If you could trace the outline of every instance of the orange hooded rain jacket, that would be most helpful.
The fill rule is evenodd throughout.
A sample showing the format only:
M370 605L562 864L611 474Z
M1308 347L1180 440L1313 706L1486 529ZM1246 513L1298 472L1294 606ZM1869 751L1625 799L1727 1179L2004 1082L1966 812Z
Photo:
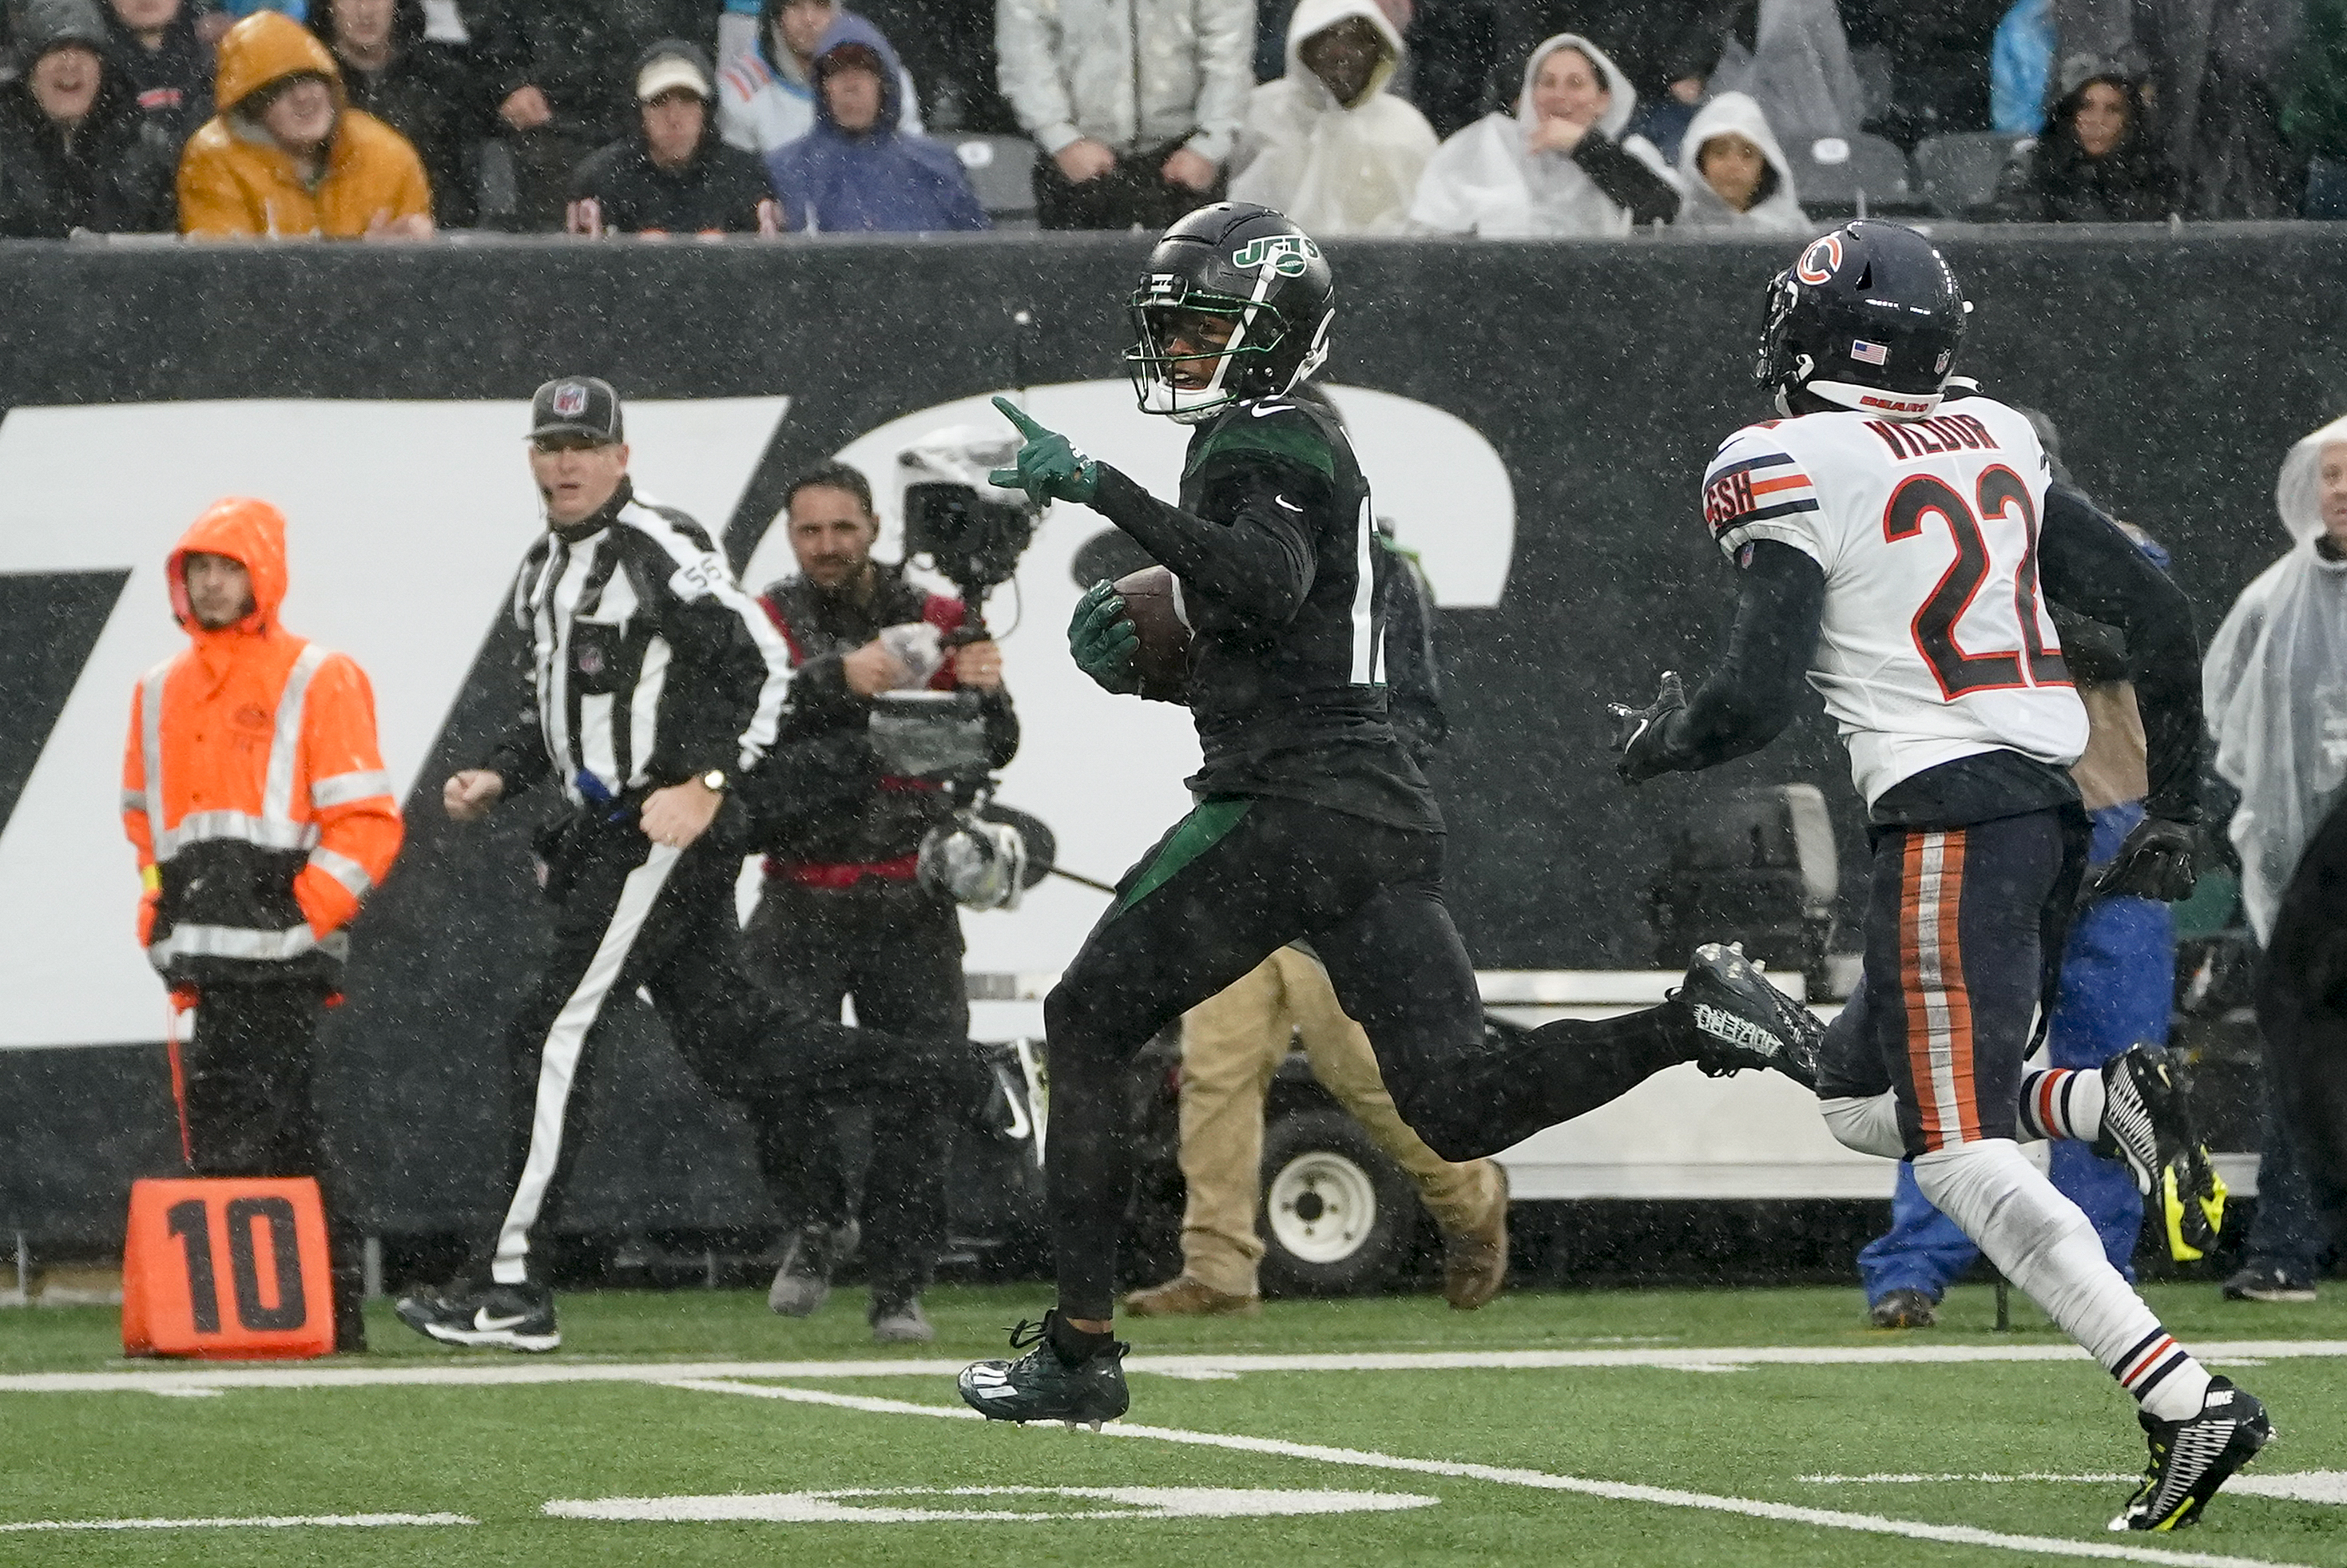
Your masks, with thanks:
M191 646L148 671L135 695L123 766L124 829L137 849L145 888L138 934L153 965L176 987L314 979L333 989L348 949L345 927L367 894L386 876L402 841L403 822L378 751L371 684L353 660L286 632L276 618L287 587L283 517L267 502L233 497L216 503L193 523L166 562L173 610ZM192 551L231 558L246 567L255 609L231 628L209 630L195 619L188 598L184 561Z
M389 125L347 105L333 53L302 25L275 11L259 11L230 28L219 45L216 97L220 111L190 138L182 153L177 178L180 231L192 237L298 237L359 238L372 221L431 215L430 191L424 169L412 145ZM255 93L275 82L303 73L327 77L340 108L322 177L313 184L303 179L294 159L239 108Z

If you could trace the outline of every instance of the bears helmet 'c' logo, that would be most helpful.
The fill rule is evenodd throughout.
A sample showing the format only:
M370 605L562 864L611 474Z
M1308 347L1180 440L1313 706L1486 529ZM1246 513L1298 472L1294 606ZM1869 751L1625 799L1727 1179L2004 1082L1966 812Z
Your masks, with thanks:
M551 410L555 416L564 418L574 417L585 412L589 398L587 386L575 383L565 383L557 387L551 399Z
M1296 277L1304 274L1310 261L1318 259L1321 254L1315 241L1303 235L1277 235L1255 238L1231 255L1232 265L1244 272L1267 268L1281 277Z
M1814 286L1827 283L1842 263L1842 249L1839 234L1829 234L1819 239L1804 253L1795 271L1799 282Z

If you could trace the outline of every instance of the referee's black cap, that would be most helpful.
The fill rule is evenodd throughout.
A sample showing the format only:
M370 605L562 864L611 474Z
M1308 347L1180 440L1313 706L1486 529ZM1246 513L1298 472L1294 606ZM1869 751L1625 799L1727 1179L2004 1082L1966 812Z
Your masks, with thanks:
M600 444L616 444L625 439L620 396L608 382L590 376L565 376L546 382L537 391L532 401L532 417L528 438L534 441L558 436L583 436Z

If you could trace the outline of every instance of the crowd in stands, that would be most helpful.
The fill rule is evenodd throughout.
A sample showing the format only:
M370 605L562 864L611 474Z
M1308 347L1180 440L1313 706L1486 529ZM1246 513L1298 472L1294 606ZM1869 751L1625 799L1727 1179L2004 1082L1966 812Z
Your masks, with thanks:
M0 0L0 238L121 234L412 239L444 231L677 234L980 231L1001 218L1050 229L1156 229L1223 195L1281 207L1314 233L1610 236L1661 226L1799 231L1850 205L1829 175L1860 149L1905 175L1958 142L1988 149L2003 169L1965 197L1935 190L1911 210L1964 219L2054 222L2347 217L2347 0L859 0L861 14L834 0ZM972 176L1007 154L1015 166L983 201Z

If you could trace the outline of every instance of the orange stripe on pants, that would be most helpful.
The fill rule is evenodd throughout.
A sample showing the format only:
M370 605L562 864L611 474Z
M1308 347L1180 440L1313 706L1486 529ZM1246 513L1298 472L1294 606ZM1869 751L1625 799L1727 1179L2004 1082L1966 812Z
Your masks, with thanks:
M1942 1142L1939 1111L1932 1092L1928 1020L1925 1008L1922 961L1922 922L1926 914L1922 904L1924 834L1907 833L1903 850L1900 903L1900 985L1906 1013L1906 1037L1911 1081L1914 1087L1926 1149L1938 1149Z
M1965 848L1963 830L1910 833L1902 855L1901 930L1901 989L1906 1008L1909 1063L1926 1152L1978 1138L1980 1122L1972 1102L1975 1092L1971 999L1963 974L1960 925Z

